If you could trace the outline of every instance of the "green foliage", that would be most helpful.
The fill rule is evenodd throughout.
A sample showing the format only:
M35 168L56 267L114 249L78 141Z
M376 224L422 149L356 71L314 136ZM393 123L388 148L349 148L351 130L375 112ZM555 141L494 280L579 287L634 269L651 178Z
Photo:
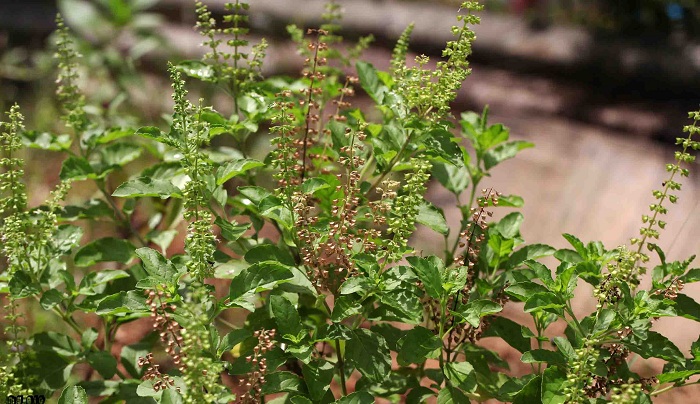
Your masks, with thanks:
M90 109L78 86L78 56L68 31L59 20L59 97L71 135L26 131L17 105L0 126L0 225L3 261L0 290L6 296L4 330L8 346L0 350L0 394L45 394L66 403L105 402L261 402L281 393L273 402L314 403L370 403L381 397L392 401L454 403L492 399L517 403L644 402L670 388L693 384L699 373L700 341L686 354L651 326L659 317L682 317L699 322L698 303L681 291L686 283L700 281L700 269L691 267L693 259L669 262L657 243L668 203L674 204L698 144L700 112L693 112L665 181L632 246L606 250L602 244L564 235L571 248L525 243L519 231L525 217L514 211L491 223L496 207L519 208L523 198L479 187L499 165L533 144L511 139L508 127L488 123L488 107L481 114L463 112L455 129L449 105L466 76L478 3L462 3L460 22L435 69L427 68L427 58L419 56L416 67L405 66L411 27L399 38L388 73L357 59L370 40L363 39L346 55L333 48L339 40L339 6L331 1L320 29L289 28L306 59L302 79L261 78L264 42L245 55L248 4L238 1L227 5L226 28L218 28L205 5L197 4L198 25L208 50L203 60L170 65L174 107L163 126L113 127L84 112ZM41 206L29 207L20 153L23 146L65 155L56 188ZM216 85L234 99L230 116L199 100L191 103L183 75ZM522 354L519 361L530 366L530 375L508 376L508 362L479 343L482 338L499 338ZM425 198L431 178L454 196L462 216L459 224L447 223L442 210ZM574 313L571 300L580 281L591 284L597 309L583 317ZM664 374L643 379L629 367L636 356L665 361ZM412 239L420 225L444 240L444 250L432 256ZM88 200L64 205L72 183L81 181L96 191ZM251 158L247 137L269 135L272 144L265 157ZM375 120L349 102L359 86L373 101ZM126 334L145 321L154 332L115 346L118 330ZM646 290L638 286L650 259L644 249L659 254L660 264L651 270L652 285ZM23 312L40 309L56 318L41 327L23 321ZM509 304L519 304L532 319L534 329L507 317ZM100 236L83 237L85 222L103 226ZM128 19L120 2L111 2L116 17ZM560 261L552 270L539 260L545 256ZM80 380L75 367L91 370L89 380ZM234 390L221 378L226 373L238 382ZM345 76L342 67L354 67L357 77Z

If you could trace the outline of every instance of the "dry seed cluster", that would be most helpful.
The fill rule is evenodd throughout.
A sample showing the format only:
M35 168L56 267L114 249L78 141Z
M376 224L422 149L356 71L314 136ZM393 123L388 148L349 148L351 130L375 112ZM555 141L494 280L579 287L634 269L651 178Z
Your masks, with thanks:
M173 358L175 364L181 372L184 372L186 366L183 360L185 355L182 349L183 337L180 335L181 329L180 325L173 319L172 314L177 308L174 304L170 304L166 302L172 298L171 294L162 290L146 290L147 299L146 303L149 307L151 311L151 317L154 321L152 326L154 330L158 332L161 341L166 347L164 351Z
M262 388L266 381L265 378L268 372L266 353L273 349L275 345L275 338L276 330L268 330L262 329L254 332L254 337L258 339L258 343L253 349L253 353L244 359L252 365L252 371L250 372L247 380L241 380L240 384L247 388L247 392L239 396L237 402L246 404L251 403L260 403Z
M174 386L175 382L168 374L164 374L160 372L160 366L157 364L153 364L153 353L148 353L145 358L140 356L137 363L139 367L149 366L148 367L143 377L144 380L151 380L153 384L153 389L157 392ZM176 387L176 391L180 392L180 388Z

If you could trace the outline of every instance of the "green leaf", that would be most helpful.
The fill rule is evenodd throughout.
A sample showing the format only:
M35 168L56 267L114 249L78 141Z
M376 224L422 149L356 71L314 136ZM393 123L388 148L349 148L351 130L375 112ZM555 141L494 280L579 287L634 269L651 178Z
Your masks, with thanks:
M90 199L81 206L69 205L65 206L60 214L63 219L71 221L79 219L89 219L94 220L103 217L111 217L114 213L112 208L104 201L100 199ZM81 233L82 235L82 229L80 229Z
M54 391L65 387L69 379L74 363L52 351L43 351L36 356L36 365L40 371L38 374L34 374L36 382L39 388Z
M581 257L583 257L587 256L587 250L583 242L575 236L567 233L566 233L562 235L575 249L577 253L578 252Z
M158 283L162 283L168 285L175 285L180 275L180 273L172 262L164 257L157 251L147 247L143 247L135 250L135 254L141 259L143 267L150 277L154 278Z
M463 393L459 390L452 387L448 386L445 388L441 389L438 395L437 402L439 404L457 404L466 403L470 402L469 398Z
M564 337L556 337L552 340L557 347L560 353L565 356L567 360L571 360L576 358L577 356L574 349L569 340Z
M41 293L42 289L41 285L34 281L30 275L25 271L21 270L17 270L8 283L8 287L11 295L16 298L31 296Z
M432 331L420 326L416 326L405 335L400 343L401 348L398 354L397 361L400 366L407 366L412 363L422 364L428 358L435 359L439 354L442 347L442 342Z
M584 261L580 254L575 251L567 249L559 249L554 255L559 261L573 264L577 264Z
M117 360L109 353L105 351L99 351L97 352L89 352L87 355L87 362L105 379L109 379L115 375L117 368Z
M160 179L156 179L146 176L129 180L121 184L112 194L112 196L127 198L144 197L159 197L162 199L166 199L172 197L177 198L181 198L181 191L168 180Z
M332 322L339 322L351 316L358 314L362 312L362 306L358 299L354 297L346 295L342 295L336 298L331 317Z
M190 77L198 79L202 81L213 81L216 76L216 72L212 66L199 60L185 60L187 61L182 61L177 64L177 69L182 72L186 75Z
M445 236L449 231L449 230L443 211L429 202L424 200L419 207L418 214L416 218L416 222L422 224L435 231Z
M505 290L505 292L521 301L527 301L529 298L538 293L545 293L549 290L544 286L533 282L527 281L522 282L518 282L509 286Z
M88 404L88 397L86 391L81 387L76 385L67 387L63 390L57 404Z
M140 357L144 357L151 351L151 344L142 342L135 344L123 346L120 353L121 361L120 361L129 374L137 378L141 378L146 370L137 364Z
M302 373L308 389L311 399L316 402L322 399L329 390L335 371L335 367L330 363L321 359L319 362L313 361L307 364L302 363Z
M244 257L247 262L252 264L264 261L277 261L288 266L294 266L295 262L294 259L288 250L284 249L272 244L262 244L257 246L256 246L247 251Z
M663 359L680 365L684 364L685 360L684 356L674 343L664 336L654 331L648 331L645 338L640 338L634 333L628 338L627 345L630 350L638 354L642 357L646 359L654 357Z
M462 164L457 165L453 164L438 162L434 162L432 173L439 182L449 191L456 195L460 195L469 185L469 178L470 180L469 172L466 167ZM502 199L503 198L499 198L499 206Z
M78 293L84 295L95 295L103 292L104 287L99 287L114 280L126 278L130 276L126 271L120 270L102 270L98 272L91 272L84 276L80 283Z
M275 196L271 195L264 198L260 203L258 207L261 216L277 221L282 226L287 229L291 229L293 225L292 220L292 215L288 208L286 208L280 199Z
M673 306L678 316L690 319L696 321L700 321L700 305L695 300L684 294L679 293L674 301L675 301L675 305Z
M106 130L97 132L89 137L87 140L90 144L105 144L121 138L130 136L135 133L133 129L127 128L114 127Z
M520 227L524 219L523 215L518 212L513 212L507 215L496 224L495 229L506 239L512 239L516 237L519 233Z
M359 392L355 392L341 398L335 401L334 400L334 404L375 404L375 398L369 393L365 391L361 391Z
M445 373L448 379L455 385L464 391L471 392L477 387L477 376L472 365L468 362L448 362L445 366Z
M322 178L310 178L305 180L302 186L302 192L305 194L313 194L317 191L330 188L331 186L327 181Z
M64 296L59 290L55 289L50 289L45 291L42 296L40 300L40 305L46 310L51 310L60 303L64 300Z
M548 245L542 244L532 244L519 249L512 253L505 266L509 269L515 268L526 260L533 260L552 255L556 252L556 249Z
M559 352L542 349L535 349L524 353L521 357L521 361L524 363L547 363L551 365L566 365L566 360L564 356Z
M34 342L33 347L35 351L40 351L40 356L49 351L55 352L57 354L63 356L77 356L81 351L81 347L76 340L64 334L50 331L39 333L34 335Z
M489 326L484 333L482 337L499 337L515 349L522 353L529 351L531 348L530 338L524 337L522 331L526 327L515 322L507 318L498 316L492 319Z
M265 166L264 163L257 160L244 158L242 159L236 159L228 162L217 169L217 185L221 185L233 177L240 175L252 169Z
M565 386L567 378L566 372L556 367L548 367L544 372L542 376L541 399L543 404L565 404L566 399L562 392Z
M221 339L217 348L217 357L219 357L228 351L234 348L234 347L248 338L252 336L252 332L248 329L242 328L244 329L236 329L231 331L225 336Z
M97 240L86 245L77 251L74 260L76 266L83 267L90 266L100 262L105 262L114 261L125 264L129 262L134 255L135 248L129 241L112 237L108 237Z
M466 305L460 306L459 313L469 324L476 328L479 327L481 318L482 317L500 312L504 308L499 304L487 299L481 299L477 300L471 300Z
M434 298L439 298L443 295L444 291L442 287L442 282L441 273L444 267L443 262L438 257L432 256L425 258L413 256L407 258L407 260L422 283L428 295Z
M28 131L21 132L21 139L22 145L29 148L46 150L57 151L65 150L69 149L72 142L72 137L67 134L56 135L48 132Z
M271 290L279 283L291 278L293 275L288 267L277 262L273 261L265 261L256 263L245 269L231 281L228 306L238 306L251 311L255 311L255 306L250 300L256 294L264 291Z
M601 310L594 327L593 332L595 334L599 333L603 333L609 330L610 325L616 317L616 314L614 310L608 308Z
M63 162L59 177L62 180L66 180L70 179L75 180L84 180L90 178L97 178L97 176L87 159L75 156L70 156Z
M222 218L217 216L217 217L214 223L221 229L221 234L223 238L230 242L234 242L240 238L251 226L251 223L239 224L235 222L227 222Z
M532 312L545 311L557 313L560 312L560 308L564 307L564 303L562 303L560 298L555 294L551 292L542 292L540 293L536 293L529 298L527 300L524 308L525 312Z
M272 295L269 299L271 310L277 324L277 330L283 338L287 335L297 337L304 329L301 322L301 319L296 309L288 299L278 295Z
M378 104L382 104L384 97L384 95L387 89L381 82L373 65L366 62L360 61L356 63L356 68L360 82L362 87L373 100Z
M284 371L278 371L267 374L265 377L265 383L263 384L261 394L265 395L283 392L288 392L306 394L306 390L305 385L301 379L295 373Z
M143 150L141 146L129 143L115 143L101 149L102 159L103 163L108 167L113 166L121 167L139 157Z
M359 328L351 331L352 338L346 342L345 353L347 362L354 366L363 376L368 378L371 382L381 382L391 370L391 359L389 349L386 342L383 337L378 334L366 329Z
M506 160L515 157L518 152L524 149L534 147L533 143L525 141L512 141L500 145L491 150L488 150L484 155L483 160L485 169L488 170Z
M96 314L101 315L114 315L123 314L144 313L148 311L148 308L145 303L146 299L143 294L132 290L130 291L124 291L108 296L100 301L96 310Z
M700 374L700 369L696 369L694 370L687 370L672 372L665 372L660 374L656 376L658 380L659 384L670 383L682 382L695 375Z

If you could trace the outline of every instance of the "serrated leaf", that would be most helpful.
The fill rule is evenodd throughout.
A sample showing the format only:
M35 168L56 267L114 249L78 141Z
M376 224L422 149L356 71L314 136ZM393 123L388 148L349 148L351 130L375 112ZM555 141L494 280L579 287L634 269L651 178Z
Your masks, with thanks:
M267 374L265 377L265 383L263 384L261 394L265 395L282 392L288 392L306 394L306 387L302 380L295 373L284 371L277 371Z
M222 165L217 171L217 185L221 185L233 177L240 175L252 169L265 166L264 163L257 160L243 158L229 161Z
M190 77L196 78L203 81L210 81L214 79L216 75L214 68L210 65L203 62L199 60L185 60L187 61L182 61L177 64L176 68L185 74Z
M432 173L445 188L456 195L460 194L469 186L470 178L467 168L462 164L453 164L438 162L434 162ZM503 199L499 198L499 202Z
M66 150L69 149L72 142L72 137L67 134L56 135L48 132L28 131L21 132L21 141L23 146L36 149L56 151Z
M515 157L519 151L528 148L534 147L533 143L525 141L512 141L500 145L488 151L484 154L483 160L485 169L489 170L495 166L508 159Z
M535 349L524 353L521 357L521 361L524 363L547 363L551 365L564 365L567 363L565 358L560 352L542 349Z
M115 375L117 368L117 360L109 353L105 351L100 351L96 352L89 352L87 355L87 361L104 379L109 379Z
M67 387L63 390L57 404L88 404L88 397L86 391L81 387L76 385Z
M375 398L369 393L365 391L361 391L359 392L354 392L335 401L334 400L334 404L375 404Z
M331 317L331 320L335 322L339 322L351 316L358 314L362 312L362 306L359 301L355 298L350 296L342 295L336 298Z
M362 87L373 100L378 104L382 104L384 98L384 94L387 89L381 82L373 65L366 62L360 61L356 63L356 68L360 82Z
M255 294L267 290L271 290L279 283L291 278L293 275L288 267L277 262L271 261L264 261L256 263L245 269L233 279L230 286L228 306L238 306L253 311L255 310L255 305L249 301Z
M445 373L448 379L456 386L465 391L470 392L476 388L477 384L477 377L473 366L468 362L448 362L445 366Z
M442 346L442 342L432 331L420 326L416 326L407 333L402 339L401 348L398 354L397 361L400 366L407 366L413 363L421 363L430 358L435 359L439 354Z
M351 337L346 343L345 351L346 359L351 364L365 377L374 382L381 382L391 370L391 359L389 349L384 338L380 335L369 330L360 328L351 331Z
M146 197L158 197L162 199L166 199L171 197L176 198L180 198L182 197L180 189L176 187L169 180L150 178L152 177L140 177L138 178L129 180L118 186L112 194L112 196L125 198Z
M516 237L519 233L521 225L524 219L523 215L518 212L512 212L499 221L495 226L496 231L497 231L506 239L512 239Z
M305 194L312 194L319 190L324 189L330 188L332 186L328 182L321 178L310 178L305 180L302 186L302 192Z
M63 162L59 177L62 180L84 180L90 178L97 178L97 175L87 159L76 156L70 156Z
M114 261L125 264L129 262L134 255L135 248L131 243L126 240L111 237L107 237L92 242L86 245L77 251L74 260L76 266L83 267L90 266L100 262L107 262Z
M481 318L482 317L500 312L504 308L499 304L487 299L470 300L467 304L459 307L459 314L471 325L476 328L479 327Z
M442 285L441 273L444 265L438 257L433 256L426 258L412 256L407 258L407 260L422 283L428 295L434 298L440 298L444 292Z
M565 386L567 381L567 376L565 371L561 370L557 367L548 367L544 372L542 376L541 399L543 404L564 404L566 401L566 397L560 393Z
M221 229L221 234L223 238L230 242L234 242L240 238L251 226L251 223L239 224L235 222L227 222L222 218L217 216L217 217L214 223Z
M50 289L45 291L42 296L40 300L40 305L46 310L52 310L56 306L63 301L64 297L60 291L56 289Z
M107 166L117 166L121 167L139 157L143 150L141 146L129 143L115 143L101 149L102 159L103 163Z
M307 364L302 363L302 373L312 400L317 401L321 400L329 390L335 371L335 367L329 362L321 360L320 363L313 361Z
M264 261L278 261L283 264L289 266L294 266L295 262L293 257L288 251L273 244L262 244L252 248L246 252L244 258L247 262L252 264Z
M131 314L141 312L147 312L146 299L143 294L136 291L124 291L108 296L100 301L96 310L96 314L103 315Z
M555 294L551 292L539 292L541 293L536 293L529 298L527 300L524 308L525 312L536 312L541 311L556 312L560 312L560 308L564 307L564 303L562 303L560 298Z
M429 202L424 200L419 206L418 214L416 218L416 222L424 225L440 234L445 235L448 233L449 229L444 214L441 209L435 206Z
M522 282L518 282L507 287L505 290L506 293L522 301L527 301L529 298L538 293L545 293L549 290L544 286L533 282L527 281Z
M300 317L296 309L291 302L282 296L274 295L269 297L269 302L272 313L277 324L277 330L281 336L288 335L295 336L299 335L303 328Z
M645 338L640 338L633 332L627 342L628 348L642 357L646 359L653 357L659 358L681 365L685 362L685 358L676 345L664 336L654 331L648 331Z
M173 263L158 252L148 247L143 247L135 250L135 253L141 260L143 267L150 277L154 278L157 282L166 284L167 285L174 285L180 274L179 272Z
M522 353L529 351L531 348L530 338L523 336L522 330L526 327L504 317L497 316L491 320L490 324L484 333L482 337L499 337L515 349Z

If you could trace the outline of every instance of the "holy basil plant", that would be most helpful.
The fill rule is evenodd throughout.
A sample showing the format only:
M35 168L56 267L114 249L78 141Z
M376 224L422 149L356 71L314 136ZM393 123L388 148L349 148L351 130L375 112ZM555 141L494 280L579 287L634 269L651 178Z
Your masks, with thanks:
M360 57L373 38L362 38L354 45L339 46L339 5L329 2L320 28L287 27L305 66L299 78L261 76L267 42L248 43L248 5L239 0L227 5L224 21L216 21L205 4L197 3L197 26L207 50L203 58L168 65L174 107L164 120L141 126L117 126L95 115L99 110L79 88L80 59L67 28L57 19L58 97L65 129L55 132L27 131L18 105L11 108L1 126L0 222L3 260L0 287L3 296L5 345L0 351L0 396L52 400L62 403L229 403L329 403L420 402L457 403L492 400L519 403L645 403L669 389L695 384L700 370L700 339L684 353L652 325L660 316L700 320L700 305L682 291L685 284L700 280L700 268L692 268L693 258L671 262L656 243L669 205L675 202L699 144L695 139L700 112L693 112L663 186L656 192L639 234L629 245L611 249L564 234L570 248L558 249L542 244L526 244L521 235L523 198L489 187L490 171L533 144L510 138L509 128L488 121L488 111L453 114L450 104L470 72L468 60L481 5L463 2L442 58L434 64L425 55L406 62L412 25L399 37L388 72L380 70ZM62 161L57 184L45 202L35 207L28 202L38 186L25 184L23 155L26 148L47 150ZM453 194L462 220L448 224L442 210L425 197L429 185ZM597 308L583 317L574 313L572 302L581 283L591 284ZM445 241L442 251L426 252L414 235L421 226ZM666 363L660 375L639 374L638 362L654 358ZM361 110L351 104L356 91L366 94L370 104ZM497 352L481 342L502 340ZM639 286L648 266L651 286ZM210 97L197 99L188 96L188 88ZM508 210L493 221L494 210Z

